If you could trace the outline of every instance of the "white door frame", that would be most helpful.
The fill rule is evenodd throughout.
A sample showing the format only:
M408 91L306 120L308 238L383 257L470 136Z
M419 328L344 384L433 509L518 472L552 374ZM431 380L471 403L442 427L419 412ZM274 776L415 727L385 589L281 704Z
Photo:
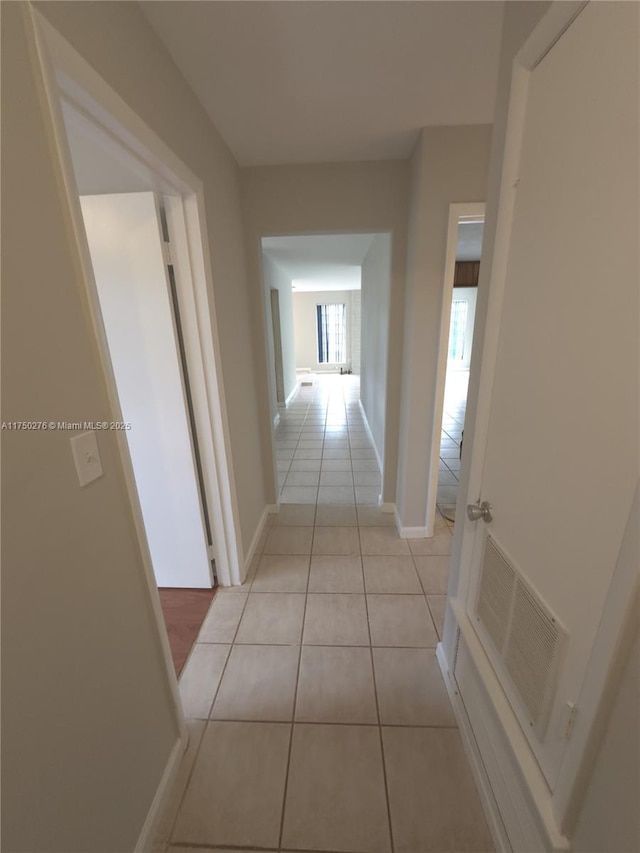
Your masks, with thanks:
M175 199L166 206L169 223L177 237L177 281L193 398L213 536L218 578L222 585L240 584L243 559L224 390L221 379L221 364L202 183L31 4L24 4L28 28L33 30L46 102L54 130L53 143L68 204L68 226L76 244L89 317L98 345L103 376L114 422L122 419L116 385L108 352L61 105L62 96L94 124L96 130L120 157L124 156L158 178L158 190ZM181 737L187 736L175 671L151 561L125 434L115 433L141 557L141 564L158 632Z
M461 221L484 219L485 213L485 203L452 203L449 207L447 238L439 339L436 386L432 430L433 442L432 440L430 467L430 479L427 497L427 507L425 525L427 531L433 531L436 510L440 448L440 438L443 414L447 370L451 307L454 285L458 226Z
M468 460L468 496L480 499L486 446L488 441L491 401L498 351L500 327L520 161L530 75L587 4L584 0L568 0L554 3L514 59L500 187L496 232L485 322L485 334L477 386L477 411L465 455ZM600 627L589 663L580 699L580 714L572 738L568 741L553 793L548 787L537 764L527 757L528 748L518 724L503 723L514 751L526 768L529 791L543 820L548 836L561 848L566 842L561 833L567 822L579 780L578 773L595 734L599 703L607 700L607 677L624 633L629 610L623 605L635 599L637 585L637 566L629 559L614 576L602 613ZM457 515L462 522L457 528L455 538L459 553L455 568L459 568L459 576L450 590L452 611L447 613L444 642L449 660L445 660L441 646L439 656L445 674L454 661L459 633L473 639L474 630L466 613L470 584L475 530L460 511L465 496L459 494ZM454 613L454 635L448 630Z

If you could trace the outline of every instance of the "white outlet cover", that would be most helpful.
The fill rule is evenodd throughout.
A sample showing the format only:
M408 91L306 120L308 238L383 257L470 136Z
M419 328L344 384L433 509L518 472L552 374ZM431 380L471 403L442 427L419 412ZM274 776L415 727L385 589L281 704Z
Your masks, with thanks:
M70 439L72 452L80 485L81 487L86 485L103 475L103 470L99 453L98 448L96 435L94 431L88 431Z

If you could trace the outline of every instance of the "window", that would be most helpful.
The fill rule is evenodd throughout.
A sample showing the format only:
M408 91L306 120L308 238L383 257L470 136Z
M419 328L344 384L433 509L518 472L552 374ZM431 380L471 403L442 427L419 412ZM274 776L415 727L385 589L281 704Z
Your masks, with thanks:
M464 357L465 341L465 336L467 321L468 304L467 300L458 300L454 299L452 303L450 328L449 343L449 360L456 361L462 361Z
M340 364L346 361L345 343L346 339L346 304L324 304L317 306L318 363L322 364L331 363Z

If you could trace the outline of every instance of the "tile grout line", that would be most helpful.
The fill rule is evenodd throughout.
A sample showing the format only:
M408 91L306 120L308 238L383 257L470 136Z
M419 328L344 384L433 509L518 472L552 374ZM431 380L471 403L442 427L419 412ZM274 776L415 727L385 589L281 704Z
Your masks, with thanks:
M315 726L352 727L375 729L381 728L412 729L458 730L458 726L453 724L397 723L389 723L381 724L377 722L371 723L335 721L307 720L294 721L294 725ZM235 723L239 725L250 725L254 724L267 725L292 725L291 721L283 719L260 719L249 718L245 719L231 718L222 718L210 721L212 722ZM368 647L338 646L324 647L333 649L340 648L370 648ZM207 722L207 720L196 718L191 718L197 722ZM422 651L433 651L433 649L418 649Z
M315 518L317 514L317 501L316 504L316 512L314 515L314 523L309 556L309 566L307 574L307 579L303 612L303 617L300 632L300 639L298 653L298 662L290 729L289 745L287 759L280 825L278 844L278 849L282 847L286 806L291 760L293 745L293 741L297 704L304 636L309 589L311 560L313 552L313 546L315 535Z
M391 852L395 850L392 825L388 782L380 713L375 666L373 647L369 615L366 582L362 552L362 544L360 536L360 529L358 526L358 534L361 552L360 557L364 594L364 598L368 632L369 636L369 643L370 655L377 720L378 720L378 730L382 764L389 833Z
M222 683L232 652L240 625L249 600L249 592L247 592L237 625L233 635L223 669L211 703L207 717L203 720L205 724L203 730L202 734L199 739L198 747L194 755L192 764L186 779L185 784L181 793L180 800L168 833L169 846L173 846L174 839L172 838L177 820L185 800L186 795L197 761L207 729L211 721L210 717ZM228 645L226 644L211 644L214 645Z

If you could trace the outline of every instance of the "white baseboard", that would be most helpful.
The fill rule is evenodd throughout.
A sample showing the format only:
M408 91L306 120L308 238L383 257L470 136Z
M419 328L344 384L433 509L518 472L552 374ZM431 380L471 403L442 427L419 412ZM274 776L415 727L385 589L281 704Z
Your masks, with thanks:
M396 514L396 508L394 503L388 503L382 502L382 496L379 496L378 508L381 512L391 514Z
M284 404L285 408L288 407L298 393L300 385L297 381L294 388L286 399Z
M442 643L438 643L436 650L436 656L449 696L458 725L464 747L478 791L485 815L497 853L512 853L512 848L510 843L492 791L486 771L461 698L448 667Z
M380 454L369 425L367 416L362 403L361 398L358 401L360 411L362 415L365 429L371 441L374 450L381 475L384 475L383 463Z
M246 578L252 561L257 549L258 544L263 533L269 514L279 511L277 505L270 504L266 506L264 510L255 532L250 546L246 555L244 563L243 580Z
M398 512L397 505L393 504L388 504L392 509L388 510L394 513L396 528L399 536L404 539L425 538L427 535L427 529L425 526L415 527L404 527L401 520Z
M407 539L427 538L427 529L424 525L420 527L398 527L398 531L400 538Z
M188 742L186 733L177 739L172 749L159 784L155 794L133 853L147 853L151 850L162 813L171 791Z
M273 423L274 428L278 426L280 422L281 418L279 413L278 413L274 416Z

